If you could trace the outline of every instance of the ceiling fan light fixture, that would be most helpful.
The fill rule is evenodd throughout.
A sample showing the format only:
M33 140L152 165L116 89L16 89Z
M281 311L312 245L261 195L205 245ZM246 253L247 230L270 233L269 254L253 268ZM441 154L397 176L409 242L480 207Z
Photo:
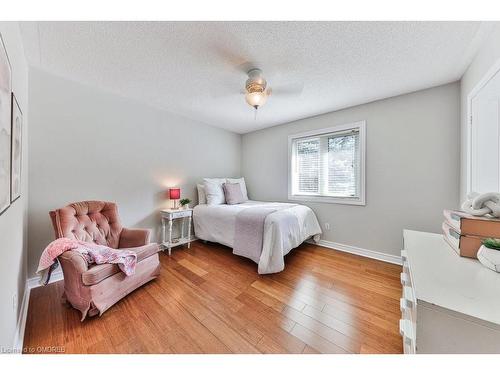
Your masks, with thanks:
M257 109L261 106L264 105L267 99L267 95L265 91L254 91L252 92L247 92L245 96L246 102L251 106Z

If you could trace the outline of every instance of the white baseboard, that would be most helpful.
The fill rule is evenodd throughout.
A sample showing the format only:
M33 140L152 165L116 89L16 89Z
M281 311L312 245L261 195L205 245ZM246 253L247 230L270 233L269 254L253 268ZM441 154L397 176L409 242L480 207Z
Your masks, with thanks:
M401 257L399 256L383 253L377 251L365 249L357 247L324 240L320 240L317 245L328 248L357 255L382 261L389 263L401 265L402 263Z
M26 280L25 288L20 311L13 343L13 353L21 354L22 353L24 337L27 316L31 289L41 286L39 282L40 277L34 277ZM59 281L63 279L63 274L61 269L56 270L58 271L53 272L50 279L49 284L55 282Z
M63 273L60 267L57 270L53 272L50 279L49 284L62 280L63 280ZM27 281L28 288L31 289L41 286L40 281L40 276L35 276L37 277L29 278Z

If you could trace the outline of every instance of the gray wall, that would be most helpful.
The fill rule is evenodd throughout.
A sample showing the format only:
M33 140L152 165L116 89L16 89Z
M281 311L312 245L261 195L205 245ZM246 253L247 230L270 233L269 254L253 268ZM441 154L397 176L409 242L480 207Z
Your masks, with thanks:
M467 170L466 166L467 160L467 147L466 143L467 123L467 97L472 90L479 82L488 71L500 58L500 25L494 27L488 38L482 46L461 79L461 167L460 190L460 200L464 199L466 194L467 174Z
M165 194L169 186L181 186L182 196L196 199L195 183L205 177L240 176L240 135L189 120L147 106L143 104L54 76L36 69L30 69L30 116L33 120L29 144L30 187L29 200L29 275L33 275L41 252L53 237L48 211L71 202L91 199L115 201L119 207L119 212L124 226L158 229L160 221L159 209L170 205Z
M21 198L15 201L0 217L0 250L2 254L0 265L1 284L0 293L0 347L9 348L13 343L15 333L25 286L26 276L27 242L28 163L28 70L24 55L18 22L0 22L0 30L6 47L12 70L12 79L13 89L23 114L24 125L23 129L22 182ZM13 306L15 299L17 307Z
M395 255L399 255L403 228L435 232L440 232L443 208L453 208L457 206L459 191L459 83L451 83L446 85L354 107L246 134L242 137L242 172L246 179L251 199L287 201L287 135L362 120L367 122L366 206L358 206L304 202L315 211L323 228L325 222L330 223L330 231L324 231L323 239L343 244Z

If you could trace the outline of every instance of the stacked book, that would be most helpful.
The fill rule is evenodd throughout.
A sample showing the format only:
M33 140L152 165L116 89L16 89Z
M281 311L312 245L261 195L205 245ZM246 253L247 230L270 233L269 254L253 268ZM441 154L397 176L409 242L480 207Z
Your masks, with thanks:
M445 221L442 226L445 241L461 256L477 258L477 253L482 244L482 240L486 238L500 238L500 220L482 216L473 216L460 211L444 210Z

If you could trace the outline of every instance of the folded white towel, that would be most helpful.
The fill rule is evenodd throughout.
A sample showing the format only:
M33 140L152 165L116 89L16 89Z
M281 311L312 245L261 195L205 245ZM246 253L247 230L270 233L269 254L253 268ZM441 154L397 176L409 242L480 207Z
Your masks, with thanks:
M467 195L467 199L462 205L462 210L472 215L477 216L481 216L490 215L496 217L500 217L500 193L493 192L481 194L473 192Z

